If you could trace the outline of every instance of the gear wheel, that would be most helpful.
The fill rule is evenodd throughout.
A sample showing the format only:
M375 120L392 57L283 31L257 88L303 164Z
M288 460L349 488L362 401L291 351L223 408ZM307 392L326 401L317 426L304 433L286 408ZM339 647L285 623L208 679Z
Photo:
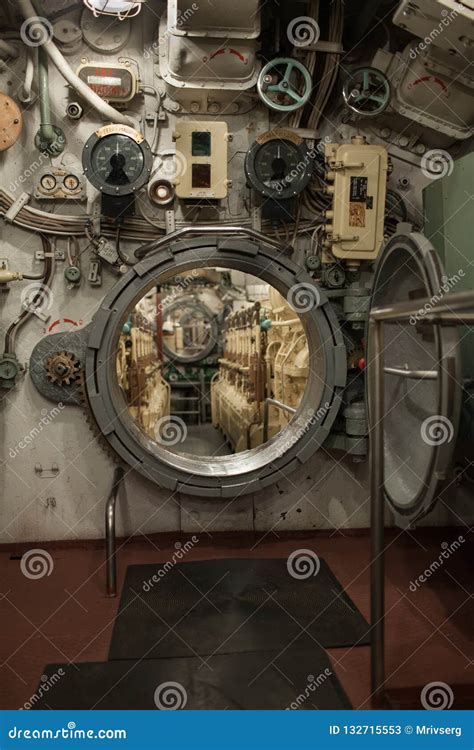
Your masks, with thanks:
M115 463L122 463L120 458L110 445L100 430L94 417L90 405L84 383L84 373L81 369L77 382L81 403L86 421L90 430L97 440L98 443L106 455Z
M69 385L78 378L81 367L79 362L74 354L63 351L54 354L47 360L45 365L48 379L52 382L62 385Z

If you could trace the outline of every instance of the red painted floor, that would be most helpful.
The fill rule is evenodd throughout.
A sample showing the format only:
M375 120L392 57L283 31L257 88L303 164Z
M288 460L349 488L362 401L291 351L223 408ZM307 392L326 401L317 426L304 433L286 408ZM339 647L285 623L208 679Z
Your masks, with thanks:
M106 660L118 600L105 597L105 573L103 549L96 544L85 543L82 547L36 544L52 556L51 574L32 580L22 573L19 559L26 548L3 548L0 554L0 708L18 709L35 693L46 663ZM388 687L408 688L438 681L453 685L474 682L472 623L474 619L472 588L472 550L469 533L453 529L389 533L386 561L386 593L387 619L386 642ZM215 534L202 537L185 559L286 557L296 549L309 548L325 559L365 617L369 619L369 540L366 535L298 536L278 538L273 534L259 540L249 535L231 537ZM369 647L357 647L329 650L336 673L355 708L370 708L370 671ZM132 539L119 550L119 590L122 584L126 565L142 563L164 563L173 556L175 539L155 537L151 539ZM414 583L445 551L440 563L419 587ZM451 544L462 534L467 538L455 550L448 553Z

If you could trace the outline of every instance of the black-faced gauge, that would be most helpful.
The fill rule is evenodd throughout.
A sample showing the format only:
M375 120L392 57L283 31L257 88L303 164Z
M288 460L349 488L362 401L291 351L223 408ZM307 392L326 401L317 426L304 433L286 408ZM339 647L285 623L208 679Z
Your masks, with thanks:
M245 160L245 171L248 182L258 192L268 198L279 201L293 199L307 186L313 171L313 159L312 154L301 137L287 129L278 128L266 132L257 138L248 151Z
M148 182L152 166L152 154L149 144L139 132L128 126L111 124L101 128L91 135L85 144L82 157L84 172L89 181L103 194L103 204L104 214L112 216L130 212L134 194Z

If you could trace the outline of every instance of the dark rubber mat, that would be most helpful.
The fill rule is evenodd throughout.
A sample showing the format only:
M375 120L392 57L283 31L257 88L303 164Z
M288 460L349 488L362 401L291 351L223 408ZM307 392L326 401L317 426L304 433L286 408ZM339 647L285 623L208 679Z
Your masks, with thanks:
M288 571L286 559L246 560L231 559L177 564L167 570L157 565L132 566L128 568L112 636L109 659L146 659L278 650L293 646L308 650L319 645L326 648L368 643L369 626L322 559L316 576L303 579L293 578Z
M326 653L316 646L307 653L289 649L283 654L272 652L213 656L206 663L197 657L190 658L90 663L48 665L44 671L48 681L42 680L36 694L42 696L31 705L36 709L169 709L261 709L272 710L289 708L302 710L325 709L350 709L351 705L333 672Z

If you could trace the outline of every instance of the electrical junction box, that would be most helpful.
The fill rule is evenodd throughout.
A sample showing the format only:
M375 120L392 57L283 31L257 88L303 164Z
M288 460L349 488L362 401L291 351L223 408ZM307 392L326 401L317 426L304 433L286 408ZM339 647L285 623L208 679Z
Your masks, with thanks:
M116 103L125 103L130 101L135 97L139 90L139 82L137 74L132 68L130 64L118 63L109 64L97 62L89 62L81 64L77 70L78 77L93 91L104 100Z
M395 12L393 19L393 23L418 37L421 41L414 41L411 45L415 52L425 50L431 45L441 48L451 55L457 58L463 71L469 61L474 61L474 3L470 0L416 0L416 3L411 0L402 0Z
M179 198L188 199L222 199L227 197L228 191L227 167L228 157L228 130L226 122L199 122L193 121L176 121L174 138L176 142L176 176L173 180L176 186L176 194Z
M357 136L348 144L327 144L325 150L327 169L328 191L332 196L333 200L331 209L325 213L329 223L325 226L326 240L325 247L337 258L348 261L375 260L379 253L384 237L384 217L388 169L389 165L387 151L384 146L367 144L364 138Z

